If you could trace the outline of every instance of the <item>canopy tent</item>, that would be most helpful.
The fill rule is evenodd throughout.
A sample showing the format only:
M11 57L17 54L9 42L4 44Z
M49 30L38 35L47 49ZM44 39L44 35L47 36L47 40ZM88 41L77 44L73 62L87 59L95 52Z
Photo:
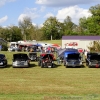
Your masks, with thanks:
M54 48L60 49L62 47L60 45L56 44L51 44L51 47L56 47Z
M43 46L39 43L35 44L32 45L40 47Z

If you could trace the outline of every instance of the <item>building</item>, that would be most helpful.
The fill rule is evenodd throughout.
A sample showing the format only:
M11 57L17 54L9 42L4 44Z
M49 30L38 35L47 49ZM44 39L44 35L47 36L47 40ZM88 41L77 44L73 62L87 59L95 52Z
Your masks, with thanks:
M77 48L75 49L82 48L83 49L88 50L88 46L90 46L90 43L94 41L99 41L100 40L100 36L62 36L62 48Z

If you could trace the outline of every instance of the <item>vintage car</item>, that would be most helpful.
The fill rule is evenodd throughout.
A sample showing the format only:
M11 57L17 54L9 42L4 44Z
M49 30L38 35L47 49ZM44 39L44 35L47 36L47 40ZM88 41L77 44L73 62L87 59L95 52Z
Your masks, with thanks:
M33 52L30 52L28 55L31 61L38 61L37 53Z
M40 53L39 62L38 60L38 65L42 67L40 68L45 68L43 67L49 68L53 68L54 66L54 54L50 53L42 53L41 55Z
M82 67L83 63L82 65L82 61L81 58L80 53L71 53L67 55L68 56L64 58L64 66L69 67Z
M7 60L5 54L0 54L0 67L7 67Z
M15 67L29 67L30 65L30 60L27 54L23 53L15 53L17 54L13 54L13 59L12 66Z
M89 67L98 67L96 68L100 67L100 54L96 53L88 53L87 56L86 61L86 65Z

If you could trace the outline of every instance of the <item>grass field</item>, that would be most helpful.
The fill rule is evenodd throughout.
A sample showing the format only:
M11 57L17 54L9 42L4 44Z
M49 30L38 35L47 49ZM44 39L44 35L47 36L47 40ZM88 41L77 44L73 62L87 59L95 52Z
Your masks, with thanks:
M9 64L7 68L1 68L0 71L0 100L100 100L100 69L98 68L87 68L89 67L81 68L66 68L62 65L60 65L55 68L40 68L37 64L37 62L31 62L31 67L29 68L12 68L12 56L14 52L10 52L2 51L0 52L6 54L8 60L8 64Z
M62 45L62 40L45 40L47 41L42 41L44 42L56 44Z

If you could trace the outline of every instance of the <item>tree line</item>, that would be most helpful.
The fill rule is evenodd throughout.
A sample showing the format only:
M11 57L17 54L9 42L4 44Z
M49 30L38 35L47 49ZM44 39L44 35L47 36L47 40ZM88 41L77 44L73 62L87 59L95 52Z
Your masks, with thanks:
M32 21L30 17L24 17L23 20L18 23L18 26L10 26L3 28L5 27L0 27L0 37L4 39L9 42L11 41L28 40L39 40L37 41L44 40L48 40L53 39L53 40L57 39L61 39L63 37L61 36L74 35L100 35L100 4L90 7L89 11L91 14L91 16L87 18L83 16L84 17L79 19L79 23L77 26L76 24L72 22L72 20L70 16L66 16L66 17L63 22L59 22L57 18L55 17L51 17L47 18L43 24L43 26L42 27L36 26L32 24Z

